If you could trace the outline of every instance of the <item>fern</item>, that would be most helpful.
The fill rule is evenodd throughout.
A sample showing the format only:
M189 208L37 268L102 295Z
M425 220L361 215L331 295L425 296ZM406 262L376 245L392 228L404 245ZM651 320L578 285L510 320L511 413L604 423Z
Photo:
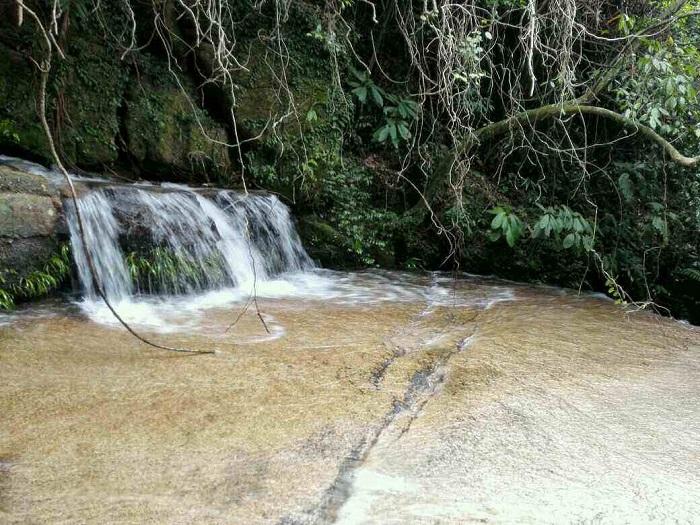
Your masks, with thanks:
M678 270L678 274L679 274L695 282L700 283L700 269L688 267Z
M33 271L6 287L5 274L17 275L14 271L6 271L4 275L0 275L0 296L0 310L12 310L18 300L35 299L47 295L61 285L70 273L70 247L65 243L54 256L50 258L41 270Z

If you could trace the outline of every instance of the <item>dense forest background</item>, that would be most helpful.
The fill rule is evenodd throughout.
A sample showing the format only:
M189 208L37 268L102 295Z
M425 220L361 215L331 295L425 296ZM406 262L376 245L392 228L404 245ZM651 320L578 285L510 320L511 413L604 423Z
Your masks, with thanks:
M179 181L277 192L292 207L310 254L327 266L458 270L606 292L618 301L648 305L700 323L700 161L699 71L700 1L492 0L459 3L405 0L232 0L10 1L0 1L0 150L51 165L55 161L36 110L46 73L46 117L60 158L69 168L104 172L131 179Z

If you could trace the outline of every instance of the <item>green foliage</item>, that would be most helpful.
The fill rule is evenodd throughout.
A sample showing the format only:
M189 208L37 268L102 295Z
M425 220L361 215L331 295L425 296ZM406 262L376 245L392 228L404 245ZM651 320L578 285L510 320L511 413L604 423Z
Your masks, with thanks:
M60 287L70 274L70 248L67 243L60 247L59 251L49 258L42 269L32 271L18 278L16 270L5 270L0 276L0 309L11 310L18 301L35 299L43 297Z
M20 138L16 130L15 125L13 121L8 119L2 119L0 122L0 144L20 144Z
M697 267L693 267L683 268L677 271L679 274L697 283L700 283L700 265Z
M11 310L15 308L15 303L13 295L4 289L0 288L0 310ZM0 284L4 284L4 281L2 277L0 277Z
M680 45L670 38L665 41L650 40L646 42L645 51L635 64L618 82L618 86L615 91L616 99L625 116L641 122L668 137L675 137L691 132L700 139L700 109L696 81L700 74L700 51L693 45Z
M489 238L494 242L504 238L511 248L514 247L524 230L524 225L520 218L507 206L498 206L488 211L494 216L490 224L490 229Z
M332 163L324 162L322 184L318 187L317 200L318 204L317 213L321 218L328 221L338 234L340 245L348 256L360 263L367 265L375 265L379 261L387 262L387 257L391 257L390 241L398 225L398 217L395 212L375 206L373 201L374 177L372 171L349 159L342 162Z
M542 214L534 223L531 235L532 239L541 239L553 241L557 247L578 252L588 251L592 249L593 241L593 229L591 225L580 213L572 211L568 206L560 205L546 208L538 204ZM490 225L489 238L493 241L504 239L512 249L522 236L527 226L509 206L498 206L488 211L493 215Z
M358 99L361 104L367 104L368 98L380 108L384 106L384 98L385 94L383 90L373 82L368 72L364 71L359 71L351 67L351 72L355 79L348 80L348 84L353 88L351 92Z
M387 105L383 108L385 119L384 124L374 132L373 136L374 140L380 143L385 143L389 138L394 148L398 149L399 145L402 141L409 141L411 134L409 127L412 122L416 120L418 113L418 104L408 98L401 98L393 95L385 94L386 99L394 104L392 105Z
M401 143L409 141L412 135L410 129L418 117L418 104L409 97L402 97L388 93L374 83L368 72L351 69L354 79L349 80L348 84L353 88L351 92L363 106L370 101L377 107L382 109L383 120L372 136L375 142L382 144L390 142L396 150Z
M610 277L606 277L605 282L605 286L607 290L608 295L613 298L616 304L628 304L624 297L622 289L619 285L614 279Z
M225 278L225 263L221 256L220 252L213 252L202 261L193 260L187 253L179 253L157 245L144 254L132 251L126 255L126 263L132 280L138 292L147 294L160 293L180 294L207 288L211 284L220 284Z
M546 208L539 206L543 213L534 225L532 233L533 238L553 239L560 243L562 248L578 251L590 251L593 246L593 229L591 225L580 213L572 211L569 207L563 205Z

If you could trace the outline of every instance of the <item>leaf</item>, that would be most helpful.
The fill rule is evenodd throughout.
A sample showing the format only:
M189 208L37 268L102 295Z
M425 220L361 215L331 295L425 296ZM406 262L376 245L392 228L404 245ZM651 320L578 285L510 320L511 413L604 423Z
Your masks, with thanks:
M652 220L652 224L655 230L661 234L665 237L666 235L667 230L666 226L666 222L662 217L658 216L654 216Z
M510 228L506 230L506 241L508 245L512 248L513 248L519 236L514 229Z
M372 97L373 100L377 106L382 107L384 103L380 90L376 86L372 85L371 87L370 85L370 93Z
M404 140L408 140L411 135L410 131L409 130L404 122L400 122L398 126L398 130L400 135Z
M500 213L495 215L491 223L491 229L496 230L500 229L503 223L505 218L505 214Z
M366 72L361 72L355 68L354 67L350 67L350 69L353 74L360 82L365 83L367 80L367 76ZM318 26L320 29L320 24Z
M522 223L515 214L511 214L508 216L509 226L509 230L513 231L516 237L519 237L522 230Z
M630 179L629 173L624 172L626 173L622 173L618 179L618 186L622 195L627 202L631 202L633 198L633 192L632 185Z
M377 130L374 135L375 140L378 142L382 143L386 141L389 135L389 130L388 125L385 125Z
M364 104L366 102L367 98L367 87L363 86L361 86L352 90L352 93L357 97L360 102Z
M498 241L501 237L501 230L494 230L489 232L488 231L487 237L493 242Z
M576 239L575 235L574 233L570 233L564 238L563 243L563 248L568 249L574 246Z
M394 123L390 123L389 125L388 123L389 134L391 138L392 143L395 147L398 146L398 139L397 128L395 124Z

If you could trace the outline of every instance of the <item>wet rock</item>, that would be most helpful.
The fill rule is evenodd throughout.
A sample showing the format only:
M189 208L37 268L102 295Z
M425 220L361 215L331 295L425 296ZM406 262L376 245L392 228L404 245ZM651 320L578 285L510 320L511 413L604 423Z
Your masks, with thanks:
M7 285L36 269L43 267L48 259L56 252L60 239L65 231L62 215L62 208L60 198L60 190L51 186L45 178L7 166L0 166L0 272Z
M45 178L38 175L31 174L13 167L5 165L0 165L0 192L27 193L38 195L50 196L55 195Z
M389 282L365 273L355 276L377 297L391 297L393 283L416 293L410 301L369 301L361 297L263 299L264 314L286 328L282 336L260 340L263 330L253 308L244 313L231 332L224 332L243 304L211 308L192 325L192 311L182 311L172 302L171 332L156 334L160 342L217 351L217 355L191 359L146 349L129 334L56 308L53 315L20 317L0 330L0 522L321 524L332 523L695 523L700 512L698 397L700 333L696 328L640 312L631 313L608 301L567 292L479 280L423 279L395 273ZM386 367L380 384L373 383L373 372L387 360L387 349L398 345L405 350Z
M25 193L0 193L0 230L4 237L19 237L50 236L54 231L57 219L57 213L54 208L52 198L44 196Z

